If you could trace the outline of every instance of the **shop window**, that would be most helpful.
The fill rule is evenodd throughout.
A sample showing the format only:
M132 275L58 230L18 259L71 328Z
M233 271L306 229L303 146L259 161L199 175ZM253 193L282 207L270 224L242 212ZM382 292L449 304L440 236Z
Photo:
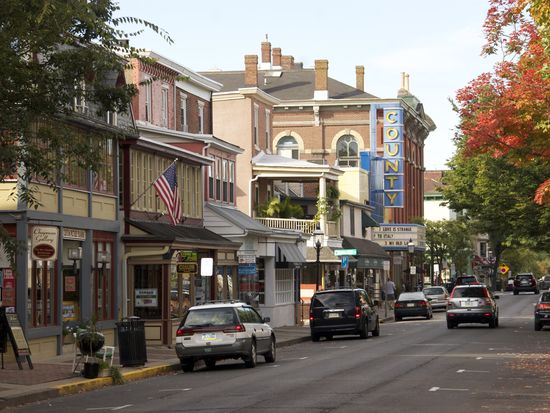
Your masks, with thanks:
M112 243L108 242L94 242L93 279L93 313L97 320L108 320L113 319L114 304L113 300L114 292L114 280L112 266Z
M56 261L46 261L32 260L31 270L29 276L27 299L27 306L28 310L27 315L29 325L33 327L44 327L50 325L55 325L58 323L57 312L57 292Z
M216 276L215 281L216 285L215 292L215 300L230 300L234 299L233 282L233 272L231 266L217 266L216 269Z
M160 294L162 286L162 265L158 264L151 264L147 265L138 265L134 266L134 315L144 319L160 319L162 315L162 299Z
M78 321L80 318L80 284L81 266L82 250L81 243L77 241L69 241L65 240L63 244L63 268L62 289L63 293L62 300L62 321L65 323L73 321Z
M292 303L294 298L294 278L293 269L275 269L275 304L283 304Z

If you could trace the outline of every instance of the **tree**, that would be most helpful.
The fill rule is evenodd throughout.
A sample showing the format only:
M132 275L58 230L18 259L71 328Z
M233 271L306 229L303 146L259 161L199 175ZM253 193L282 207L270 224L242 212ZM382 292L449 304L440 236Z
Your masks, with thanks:
M74 114L72 104L75 99L95 104L99 114L109 111L124 112L128 110L131 99L137 92L135 86L124 81L123 74L126 64L121 54L136 58L140 50L121 45L120 39L131 37L148 27L171 42L170 38L162 29L146 21L129 17L116 18L112 15L119 8L110 0L4 0L0 9L0 57L3 67L0 85L0 183L17 176L24 184L38 176L53 187L63 174L64 161L69 158L77 159L81 166L94 168L97 164L97 153L89 141L74 140L74 130L69 121ZM21 185L17 195L30 206L36 205L32 186ZM126 33L116 27L124 23L138 24L142 29L135 33ZM44 156L46 151L53 156Z
M548 137L550 130L550 9L549 2L542 0L490 0L490 7L484 27L487 43L482 51L486 54L502 53L504 59L496 65L493 73L485 73L480 75L457 93L457 109L460 116L459 132L466 140L464 156L474 156L478 153L486 153L496 158L506 159L509 165L523 166L533 162L541 163L550 169L550 141ZM533 191L534 202L550 205L550 173L537 178L537 185Z

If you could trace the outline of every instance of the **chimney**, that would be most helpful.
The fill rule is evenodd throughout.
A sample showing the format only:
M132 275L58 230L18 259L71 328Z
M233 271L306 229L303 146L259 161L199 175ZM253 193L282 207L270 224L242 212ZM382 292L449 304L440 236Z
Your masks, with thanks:
M245 55L245 77L244 81L246 86L253 86L258 87L258 70L257 66L258 62L258 58L257 55Z
M328 60L315 60L315 81L314 100L323 100L328 99Z
M271 67L271 44L268 40L267 35L266 36L266 40L261 43L261 61L260 68L263 69L270 69Z
M356 89L358 89L362 91L364 91L364 66L360 65L361 66L356 66Z
M281 67L281 61L282 53L281 48L273 48L272 51L272 61L273 67Z
M283 55L281 59L281 65L284 70L291 70L293 67L294 61L294 57L289 55Z
M408 92L410 90L409 87L409 75L407 72L405 75L405 88Z

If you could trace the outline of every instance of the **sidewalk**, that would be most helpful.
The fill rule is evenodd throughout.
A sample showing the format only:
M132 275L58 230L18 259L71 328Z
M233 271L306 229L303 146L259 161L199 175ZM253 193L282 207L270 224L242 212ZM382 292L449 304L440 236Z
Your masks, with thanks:
M0 369L0 410L9 406L15 406L79 392L91 390L112 384L112 377L100 377L96 379L85 379L77 373L72 373L73 354L66 354L51 359L33 363L34 369L30 370L27 364L23 363L23 370L19 370L15 362L5 363L4 370ZM147 357L148 361L145 366L135 367L120 367L118 357L116 353L113 362L113 366L119 366L124 381L129 382L168 373L180 369L180 362L176 356L175 349L162 346L147 346ZM277 340L277 348L288 346L310 340L310 333L308 325L302 326L279 327L274 329ZM384 308L379 311L381 322L393 320L393 311L386 318Z

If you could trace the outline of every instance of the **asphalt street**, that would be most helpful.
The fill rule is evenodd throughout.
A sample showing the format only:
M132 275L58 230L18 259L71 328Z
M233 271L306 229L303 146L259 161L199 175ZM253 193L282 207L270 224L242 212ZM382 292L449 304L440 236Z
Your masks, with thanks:
M380 337L370 337L366 340L353 337L338 337L331 341L307 342L280 349L275 364L265 364L262 359L254 369L247 369L241 361L229 361L218 364L213 370L199 369L192 373L176 373L7 410L11 412L144 412L365 412L546 412L550 401L548 371L550 367L550 328L536 333L533 327L533 306L538 296L528 294L516 296L504 292L498 301L500 309L500 328L492 329L485 325L464 325L452 330L447 330L444 312L435 312L433 320L413 319L382 324Z

